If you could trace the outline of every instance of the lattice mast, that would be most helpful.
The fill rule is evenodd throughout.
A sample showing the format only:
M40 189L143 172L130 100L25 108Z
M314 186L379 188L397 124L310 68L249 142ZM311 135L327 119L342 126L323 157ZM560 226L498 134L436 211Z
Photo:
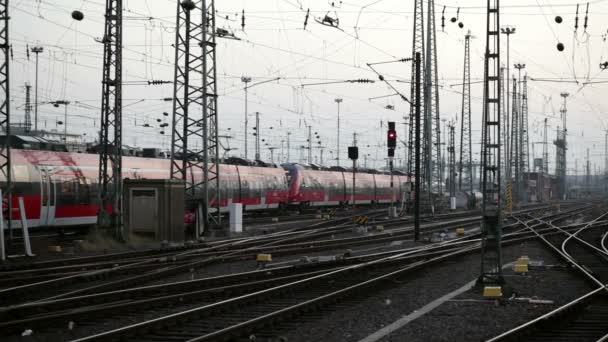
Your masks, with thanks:
M103 38L104 49L102 89L101 121L100 130L99 187L101 203L98 218L98 224L102 227L114 227L117 238L122 238L122 0L106 0L105 19L105 30ZM108 208L113 208L110 213Z
M471 36L470 31L465 36L465 48L464 57L463 80L462 103L460 140L459 165L459 171L458 190L465 191L473 192L472 150L471 127L471 98L470 91L471 87L470 64L470 42Z
M562 130L560 130L558 126L557 134L557 138L554 143L556 146L556 174L558 182L558 193L560 199L565 199L566 195L566 162L567 140L566 142L567 130L566 126L567 120L566 121L567 113L567 99L569 95L568 93L561 93L560 95L563 99L563 106L560 110L561 115L562 119Z
M441 134L438 83L437 51L436 42L435 9L434 0L429 0L427 11L427 26L425 68L425 93L424 97L425 101L425 151L424 156L425 158L427 183L428 191L432 193L433 190L440 194L442 193L441 164ZM431 196L431 206L433 200Z
M508 153L508 138L506 133L509 127L507 118L508 118L505 105L506 101L506 97L504 83L506 69L503 65L500 69L500 73L499 80L501 92L500 95L501 106L502 130L501 128L502 135L502 139L501 160L505 162L503 163L502 176L502 181L501 196L503 208L507 209L508 205L507 194L510 194L507 190L509 186L508 177L509 172Z
M527 81L527 75L524 75L522 83L521 106L521 153L520 162L521 182L520 184L522 191L520 195L522 200L527 201L527 193L523 189L523 185L525 182L524 177L525 173L530 171L529 156L529 142L528 119L528 104Z
M31 119L32 106L31 101L31 90L32 86L28 83L25 84L26 93L25 106L24 105L25 113L24 128L25 132L29 134L31 130L31 124L32 126Z
M449 193L450 199L455 199L456 195L456 156L455 133L455 126L451 123L448 128L449 128L449 132L448 149L447 147L448 155L449 182Z
M502 216L500 198L501 176L501 121L500 84L499 80L500 70L500 27L499 0L487 0L487 16L484 90L484 105L482 129L484 133L482 160L483 175L482 180L482 192L483 196L482 209L482 247L481 280L486 283L503 283L502 266L501 240L502 228Z
M9 0L0 0L0 90L2 98L0 101L0 129L6 136L4 143L0 145L0 172L5 181L2 185L3 207L1 210L6 206L9 217L5 217L9 234L12 238L11 220L12 216L12 169L10 150L11 143L10 120L10 95L9 72L10 45L9 42Z
M520 167L519 159L520 155L519 150L519 122L520 124L517 97L517 79L513 76L512 102L511 125L511 142L510 157L512 172L511 174L515 182L513 187L513 180L511 183L511 195L508 201L511 201L511 211L512 209L513 199L518 199L519 181L519 165Z
M198 206L202 215L199 219L205 229L210 228L211 222L217 223L219 219L219 195L218 160L219 150L217 126L217 111L215 35L215 9L213 0L202 0L196 1L186 0L177 3L177 27L176 32L173 119L171 169L171 178L185 180L187 202Z
M549 172L549 141L547 133L548 131L547 118L545 118L545 125L543 135L543 173L548 174ZM606 159L606 165L608 165L608 159Z
M425 44L424 33L424 21L423 0L414 0L414 20L412 44L412 56L416 56L416 53L420 53L422 66L424 63ZM408 139L408 146L409 150L408 155L408 173L411 177L414 172L415 142L415 106L410 106L410 121ZM412 63L411 82L411 94L410 99L416 99L416 63ZM424 99L421 99L420 107L422 107L424 103ZM424 163L422 168L424 171Z
M605 133L604 152L604 195L608 195L608 129Z

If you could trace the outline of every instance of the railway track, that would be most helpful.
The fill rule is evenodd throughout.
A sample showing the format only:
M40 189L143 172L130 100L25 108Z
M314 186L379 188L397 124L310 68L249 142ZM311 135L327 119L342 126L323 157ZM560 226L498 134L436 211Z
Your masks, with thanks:
M596 289L544 315L489 340L487 342L512 341L594 341L608 341L608 250L605 226L598 227L595 223L608 217L608 212L572 232L565 231L548 222L543 222L560 232L547 237L528 226L532 230L555 252L579 271Z
M193 292L187 286L197 286L197 282L187 283L120 291L114 293L100 294L62 299L47 302L29 304L3 313L8 317L18 317L30 315L35 312L36 316L15 321L0 326L0 330L17 329L43 322L48 325L59 320L76 319L83 319L90 315L107 315L111 312L138 312L157 305L167 305L172 302L189 303L188 305L181 304L175 312L191 310L195 303L205 306L204 298L208 299L209 293L204 288ZM276 270L270 270L276 277L268 277L264 280L250 279L252 290L309 275L313 273L336 272L341 269L354 269L359 266L353 266L354 259L359 265L374 264L373 257L382 260L399 260L409 265L425 264L429 260L435 260L451 253L469 253L475 251L478 246L479 240L471 239L467 237L429 247L406 251L388 252L366 257L350 258L323 265L310 265L299 270L310 271L307 273L286 275L284 279L278 276L289 267ZM508 237L512 241L520 241L524 239L534 238L533 233L520 231L511 233ZM237 285L228 285L232 294L239 294ZM123 318L124 322L131 322L137 320L128 314ZM148 297L144 296L145 292L150 293L158 292L158 296ZM45 313L45 308L61 308L60 312L50 310ZM115 302L104 302L113 297L117 298ZM221 287L217 287L209 291L219 291ZM340 283L339 289L349 284ZM129 293L135 294L140 296L129 297ZM89 308L83 308L78 305L89 305ZM216 300L220 300L222 296L215 296ZM198 295L199 301L193 301ZM246 279L239 279L242 284ZM576 229L576 225L568 229ZM258 271L259 275L266 271ZM568 213L561 213L561 217ZM394 271L386 269L388 273ZM176 292L168 289L172 287Z
M353 246L381 243L398 239L412 238L412 227L368 236L354 237L336 240L334 239L308 242L313 239L329 236L351 228L338 225L314 230L295 229L284 234L232 241L225 241L209 247L176 253L170 252L152 258L135 256L129 253L126 259L118 261L53 267L46 270L38 269L3 273L5 285L13 279L21 279L30 272L34 272L36 277L42 281L8 288L0 291L0 298L5 298L8 303L17 303L24 298L31 300L42 299L52 299L87 294L132 286L152 280L188 272L205 265L232 260L252 260L258 252L272 253L277 256L294 255L327 250L347 249ZM447 222L430 223L423 226L426 233L458 227L478 224L479 217L457 219ZM400 220L392 220L383 223L388 227L403 224ZM45 272L50 273L51 279L45 280ZM532 209L527 209L520 213L525 213Z

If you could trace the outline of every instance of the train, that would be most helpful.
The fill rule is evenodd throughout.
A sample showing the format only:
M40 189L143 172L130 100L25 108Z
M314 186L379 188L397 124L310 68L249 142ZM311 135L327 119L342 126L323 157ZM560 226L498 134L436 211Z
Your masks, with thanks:
M411 183L406 175L393 173L392 175L375 171L355 172L355 190L353 199L353 172L335 167L331 169L295 163L261 166L220 163L219 168L219 197L210 197L211 206L219 206L221 212L228 212L229 203L242 203L245 211L261 211L346 205L352 204L353 200L360 205L368 205L401 201L411 194ZM25 215L29 228L50 227L95 225L99 208L98 176L99 158L98 154L22 149L11 149L13 188L13 212L11 218L14 227L20 227L19 198L23 198ZM122 164L123 179L164 179L170 176L170 160L165 158L151 158L124 156ZM188 174L196 180L202 173Z

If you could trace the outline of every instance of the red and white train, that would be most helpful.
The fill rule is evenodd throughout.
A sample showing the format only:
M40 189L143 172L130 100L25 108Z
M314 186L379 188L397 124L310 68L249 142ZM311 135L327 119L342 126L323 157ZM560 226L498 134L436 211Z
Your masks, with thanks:
M99 204L97 183L99 158L98 154L61 152L20 149L11 149L13 179L13 208L18 208L18 198L23 197L28 227L87 225L95 224ZM287 207L291 205L305 206L331 206L352 203L352 172L321 170L298 164L287 164L282 167L263 167L222 164L219 167L220 181L219 197L210 200L219 202L222 211L227 211L228 203L243 203L245 210L267 210ZM386 174L357 172L356 177L355 200L357 204L387 203L393 200L400 201L409 191L409 181L405 175L393 175L393 187L390 186L391 176ZM163 179L169 177L170 160L158 158L125 157L123 159L123 178ZM12 218L15 226L19 226L19 213L14 209Z

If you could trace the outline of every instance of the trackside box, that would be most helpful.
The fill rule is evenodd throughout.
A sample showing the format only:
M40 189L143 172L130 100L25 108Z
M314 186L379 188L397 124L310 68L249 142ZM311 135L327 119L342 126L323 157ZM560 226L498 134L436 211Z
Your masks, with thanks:
M167 179L125 179L123 183L123 204L125 229L128 235L133 234L142 234L153 236L155 240L180 243L184 241L184 229L185 185L183 181Z

